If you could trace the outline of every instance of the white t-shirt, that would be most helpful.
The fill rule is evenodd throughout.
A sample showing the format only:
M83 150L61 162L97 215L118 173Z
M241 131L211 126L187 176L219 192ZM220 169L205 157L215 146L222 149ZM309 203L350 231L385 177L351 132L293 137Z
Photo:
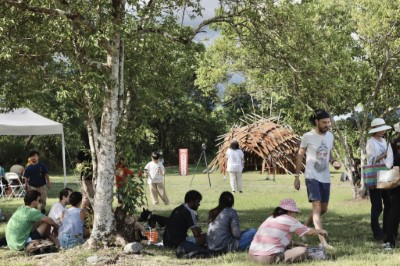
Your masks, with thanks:
M380 164L386 164L387 167L390 168L393 166L393 151L389 142L389 149L387 143L385 139L383 139L382 137L380 141L372 137L367 141L366 149L367 161L368 166L369 165ZM387 157L379 161L376 161L376 159L380 154L387 152Z
M300 146L302 148L306 148L306 160L305 179L313 179L317 180L322 183L330 183L329 161L330 157L330 153L333 147L334 138L332 133L328 131L323 135L318 134L315 130L305 133L302 138Z
M59 202L58 202L54 204L53 205L48 215L48 217L52 218L56 224L57 223L60 227L62 224L62 214L65 209L65 207Z
M157 183L162 183L163 181L164 167L162 163L160 162L154 163L156 162L151 161L146 165L144 169L148 171L148 184Z
M243 168L244 154L241 149L238 149L234 150L230 148L229 148L226 153L227 163L227 171L230 172L242 172Z

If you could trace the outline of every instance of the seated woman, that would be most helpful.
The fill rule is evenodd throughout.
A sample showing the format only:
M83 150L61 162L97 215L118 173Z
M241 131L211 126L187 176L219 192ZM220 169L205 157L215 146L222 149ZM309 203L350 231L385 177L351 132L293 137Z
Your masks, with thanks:
M295 217L300 212L296 205L295 201L291 199L285 199L280 202L279 207L275 208L271 216L264 221L259 228L250 246L249 252L250 258L254 261L261 263L275 264L281 262L290 262L288 263L298 262L304 260L306 257L307 250L305 246L296 247L289 249L288 246L292 243L291 239L292 237L291 233L295 233L299 236L327 235L327 231L320 229L312 229L300 223Z
M60 246L65 249L73 248L84 243L83 234L84 227L84 223L86 216L86 208L81 209L80 207L83 198L81 192L72 192L69 197L69 201L72 206L71 208L64 210L62 217L62 225L59 231Z
M233 252L247 249L252 241L256 231L255 229L251 229L241 232L240 230L238 214L236 210L231 207L234 205L234 195L227 191L220 194L219 203L217 207L211 210L210 209L208 220L209 223L207 235L207 248L214 251Z
M24 166L22 166L23 161L22 158L17 158L14 164L15 165L12 165L9 172L16 173L22 181L23 174L25 169Z

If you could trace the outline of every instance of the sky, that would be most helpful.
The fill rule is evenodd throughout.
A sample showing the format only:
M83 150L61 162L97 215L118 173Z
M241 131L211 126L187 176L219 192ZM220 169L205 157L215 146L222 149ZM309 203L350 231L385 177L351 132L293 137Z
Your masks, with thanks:
M219 1L217 0L202 0L201 3L204 9L202 12L202 17L197 17L196 19L192 20L186 15L185 15L183 23L183 25L192 27L197 28L197 27L203 20L211 18L214 16L214 10L218 7ZM194 39L194 41L198 42L202 42L206 47L211 46L214 41L214 40L220 36L220 35L217 31L212 30L207 27L204 33L199 33Z

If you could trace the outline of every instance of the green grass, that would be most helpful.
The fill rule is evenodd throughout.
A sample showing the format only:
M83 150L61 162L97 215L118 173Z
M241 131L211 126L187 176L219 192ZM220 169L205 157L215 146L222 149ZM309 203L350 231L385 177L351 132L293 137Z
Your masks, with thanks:
M369 223L370 204L368 200L352 200L351 188L349 183L343 183L339 181L340 172L335 172L332 179L331 198L328 213L322 218L325 229L329 232L329 243L335 247L334 251L329 252L329 260L323 261L308 261L298 265L400 265L400 252L396 250L389 252L383 252L381 244L373 241ZM215 265L257 265L249 261L246 253L240 252L206 260L177 260L173 251L152 247L146 247L147 255L124 255L120 248L113 248L94 251L82 248L61 252L40 260L27 257L21 252L13 252L6 250L0 250L0 265L80 265L85 264L86 258L95 254L117 259L117 265L202 265L211 263ZM304 221L310 212L310 206L308 202L303 179L301 191L293 190L293 176L281 175L277 176L275 181L267 180L257 172L245 172L244 177L242 194L235 193L235 203L234 208L238 211L242 229L249 228L257 228L278 204L281 199L289 197L295 199L302 212L298 215L299 221ZM178 176L176 167L167 169L166 185L167 193L170 199L170 205L148 206L156 213L162 215L168 215L172 209L182 203L184 195L189 189L195 189L201 192L203 197L198 213L204 232L206 228L206 219L208 210L216 206L220 193L230 189L229 180L224 180L222 174L218 173L211 174L211 187L209 187L207 175L201 173L203 168L199 167L191 185L194 167L191 175L184 177ZM22 202L21 198L11 200L0 200L0 208L9 216ZM61 176L52 177L53 187L50 193L49 206L57 200L57 194L63 184L63 180ZM77 176L68 176L68 186L74 189L79 187ZM318 245L317 239L309 237L309 245ZM4 235L5 223L1 223L0 228L0 236Z

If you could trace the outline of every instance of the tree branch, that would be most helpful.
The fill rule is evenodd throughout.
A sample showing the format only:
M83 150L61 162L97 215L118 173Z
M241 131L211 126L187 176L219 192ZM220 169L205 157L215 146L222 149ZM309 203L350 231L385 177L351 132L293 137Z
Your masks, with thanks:
M82 14L73 12L69 12L59 9L53 8L49 8L34 6L29 5L25 1L21 0L0 0L0 3L4 3L15 7L21 10L28 11L34 13L48 15L54 17L63 17L68 19L72 21L78 22L83 25L93 30L93 27L90 25Z

